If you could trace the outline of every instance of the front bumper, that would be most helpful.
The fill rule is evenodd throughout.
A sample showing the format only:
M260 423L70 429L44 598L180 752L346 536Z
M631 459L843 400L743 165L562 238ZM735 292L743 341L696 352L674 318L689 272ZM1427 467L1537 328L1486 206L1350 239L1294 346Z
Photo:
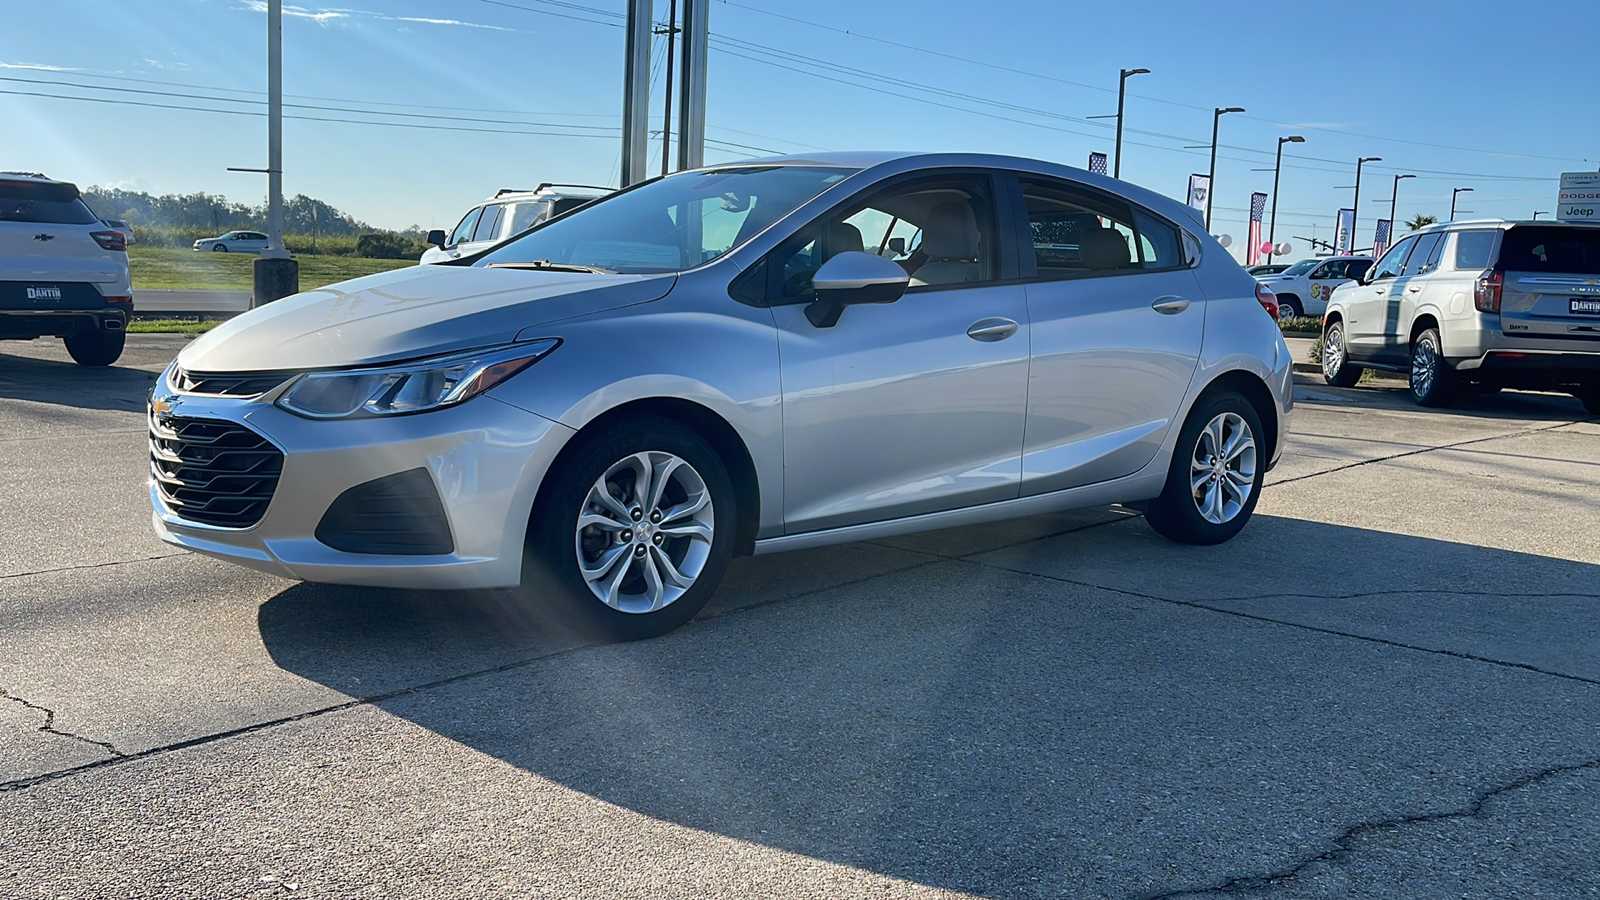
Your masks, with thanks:
M282 471L264 514L247 528L216 527L183 518L167 505L153 477L149 484L154 531L164 542L268 573L306 581L399 588L461 589L510 587L519 584L527 524L537 490L552 461L573 432L565 426L488 397L479 397L455 407L416 415L354 420L315 421L301 418L271 405L272 393L252 399L175 393L164 375L151 397L168 415L240 423L268 440L283 453ZM317 527L336 498L352 487L419 468L426 470L437 490L452 537L453 552L434 555L355 553L334 549L316 538Z

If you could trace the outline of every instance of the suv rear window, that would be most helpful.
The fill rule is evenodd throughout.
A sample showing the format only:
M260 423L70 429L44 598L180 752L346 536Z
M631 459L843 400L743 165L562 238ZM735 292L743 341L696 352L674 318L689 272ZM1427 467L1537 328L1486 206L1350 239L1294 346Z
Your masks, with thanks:
M1571 274L1600 274L1600 229L1540 225L1513 227L1507 232L1502 244L1499 269L1507 271Z
M81 200L76 186L69 184L8 181L0 181L0 221L31 223L76 225L99 224L99 221Z

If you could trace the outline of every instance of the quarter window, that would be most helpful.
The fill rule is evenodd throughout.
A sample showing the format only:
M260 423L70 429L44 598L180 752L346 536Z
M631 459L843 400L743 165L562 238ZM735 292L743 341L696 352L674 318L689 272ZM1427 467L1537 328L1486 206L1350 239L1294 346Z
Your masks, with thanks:
M1456 239L1455 268L1459 270L1482 270L1490 266L1497 230L1471 230L1458 232Z
M512 215L511 234L519 233L531 227L538 222L542 204L535 202L525 202L511 205Z

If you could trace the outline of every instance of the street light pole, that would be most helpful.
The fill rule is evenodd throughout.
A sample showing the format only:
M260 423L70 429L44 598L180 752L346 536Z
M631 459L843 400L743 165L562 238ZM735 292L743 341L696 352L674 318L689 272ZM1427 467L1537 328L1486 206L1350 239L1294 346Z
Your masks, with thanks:
M1470 192L1475 189L1469 187L1467 188L1457 188L1453 189L1450 216L1449 221L1454 221L1454 217L1456 213L1456 204L1459 193L1466 192Z
M1142 74L1147 74L1151 71L1142 67L1137 69L1120 69L1118 103L1114 158L1113 177L1120 178L1120 165L1124 117L1125 95L1125 87L1127 79L1132 76Z
M1278 197L1283 147L1285 143L1303 143L1305 140L1303 136L1291 136L1278 138L1277 151L1274 172L1274 181L1269 232L1269 249L1267 261L1269 265L1273 260L1275 249L1277 245L1275 239L1275 229L1276 209Z
M1209 233L1211 225L1211 211L1215 194L1215 173L1220 119L1222 115L1233 113L1242 113L1247 111L1243 108L1231 107L1229 108L1214 108L1213 138L1211 144L1210 165L1208 171L1207 189L1208 193L1204 222Z
M1413 178L1417 177L1412 174L1403 174L1401 175L1395 175L1391 200L1391 212L1390 223L1391 235L1397 234L1399 230L1395 221L1397 205L1398 183L1401 179Z
M1537 221L1539 216L1542 214L1548 214L1549 211L1545 211L1535 210L1533 213L1533 220Z
M1358 158L1352 213L1351 232L1349 244L1349 249L1352 254L1356 248L1357 240L1357 224L1359 213L1359 203L1362 165L1367 162L1381 161L1381 158Z

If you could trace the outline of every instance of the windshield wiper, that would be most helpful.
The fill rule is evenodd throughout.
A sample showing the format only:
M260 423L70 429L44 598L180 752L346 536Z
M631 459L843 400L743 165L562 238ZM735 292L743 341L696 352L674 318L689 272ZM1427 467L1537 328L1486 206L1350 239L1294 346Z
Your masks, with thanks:
M546 259L541 259L525 262L489 263L488 268L504 268L528 270L537 270L590 273L595 274L617 274L614 270L598 267L573 264L556 263Z

